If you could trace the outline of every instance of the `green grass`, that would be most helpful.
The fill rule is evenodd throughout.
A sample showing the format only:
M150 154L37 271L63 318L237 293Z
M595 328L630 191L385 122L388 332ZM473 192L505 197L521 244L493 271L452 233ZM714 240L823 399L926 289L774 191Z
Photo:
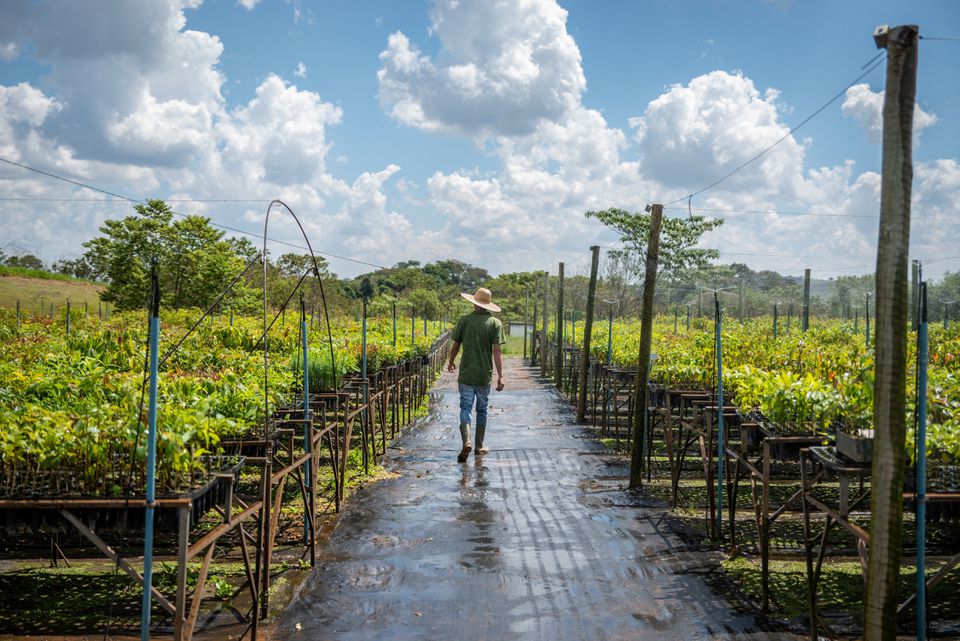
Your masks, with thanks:
M48 280L80 282L92 283L92 281L78 279L68 275L43 270L39 270L20 267L0 266L0 277L16 276L24 278L30 278Z
M49 307L52 302L56 311L61 310L69 299L73 309L82 311L86 302L92 315L97 313L100 292L104 290L104 286L84 280L73 279L64 275L20 268L0 267L0 307L15 309L18 299L24 314L37 314L43 309L43 314L49 314Z
M599 438L602 445L607 448L622 453L628 453L630 452L628 440L624 439L620 439L619 442L613 438L605 438Z
M71 567L49 568L26 564L19 568L0 573L0 633L25 634L77 634L102 631L107 620L106 613L112 611L112 628L116 631L129 631L138 629L142 590L123 572L117 572L111 563L73 561ZM162 561L155 566L154 585L165 594L172 596L176 583L176 565ZM239 584L245 575L242 562L216 563L211 576L224 580L229 577ZM199 573L199 563L191 563L188 570L188 587L193 589ZM152 616L155 621L169 623L169 617L155 601ZM142 572L142 564L133 563L138 570Z
M824 563L818 591L818 609L824 612L837 613L858 616L862 606L864 583L859 562L828 562ZM770 588L776 614L787 619L808 615L806 566L805 561L770 561ZM723 561L723 570L753 599L759 603L761 591L761 576L759 564L747 559L741 557ZM944 582L929 592L930 603L936 603L937 613L957 613L960 594L954 587L960 570L954 569ZM915 566L905 566L901 568L898 586L898 601L902 602L915 589L916 571ZM931 576L937 568L928 566L926 575Z
M524 341L522 336L509 336L506 343L501 347L503 356L522 356L524 349Z

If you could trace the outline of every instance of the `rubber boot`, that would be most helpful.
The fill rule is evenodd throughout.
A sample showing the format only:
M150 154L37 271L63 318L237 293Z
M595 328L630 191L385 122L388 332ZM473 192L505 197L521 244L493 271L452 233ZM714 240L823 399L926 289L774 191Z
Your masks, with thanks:
M486 424L477 424L476 429L476 433L475 444L476 442L475 456L483 455L489 452L489 449L483 446Z
M467 459L472 449L470 438L470 423L462 423L460 426L460 433L462 441L462 448L457 457L458 462L466 462Z

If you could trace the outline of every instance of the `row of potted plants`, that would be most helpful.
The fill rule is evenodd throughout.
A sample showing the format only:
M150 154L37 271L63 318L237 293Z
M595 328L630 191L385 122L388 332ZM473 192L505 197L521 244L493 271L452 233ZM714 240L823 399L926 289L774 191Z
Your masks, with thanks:
M850 322L820 320L808 331L779 332L774 340L771 317L726 323L722 331L724 378L727 399L738 406L742 414L771 432L787 435L820 434L837 439L840 450L853 459L869 460L869 441L872 434L873 376L873 354ZM930 359L928 397L928 457L941 463L960 462L960 327L944 329L938 326L930 329ZM713 389L716 379L716 361L713 324L699 321L688 331L681 325L675 333L672 317L661 317L655 322L652 351L658 354L650 379L672 389ZM616 322L613 327L613 363L625 367L636 367L640 330L639 322ZM607 349L607 324L595 326L590 349L594 358L605 362ZM915 378L908 374L908 431L905 447L912 458ZM915 371L915 345L911 340L908 356L908 372ZM572 338L578 344L582 344L582 332Z
M0 309L0 493L7 495L41 494L107 496L142 492L145 449L144 373L146 350L146 324L142 313L118 313L106 321L75 321L68 336L63 323L44 318L22 319L18 325L12 313ZM176 494L196 486L208 475L207 462L221 451L220 440L242 436L263 423L264 363L261 344L262 322L259 318L221 318L205 321L162 363L159 383L157 491ZM300 393L299 324L289 323L271 329L269 346L269 407L271 412ZM372 321L367 337L372 371L381 366L426 353L436 336L420 336L394 348L388 323ZM339 380L359 370L360 342L359 324L349 319L334 323L334 345ZM197 318L199 310L164 312L162 317L160 354L167 354ZM333 384L325 330L310 330L310 366L318 387Z

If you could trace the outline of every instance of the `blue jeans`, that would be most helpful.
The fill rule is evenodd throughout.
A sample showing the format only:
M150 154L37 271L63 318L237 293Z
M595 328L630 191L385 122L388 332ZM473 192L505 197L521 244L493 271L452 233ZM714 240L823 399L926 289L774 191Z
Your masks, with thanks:
M471 413L476 400L476 425L486 425L487 419L487 409L491 385L477 386L458 384L460 399L460 424L471 424Z

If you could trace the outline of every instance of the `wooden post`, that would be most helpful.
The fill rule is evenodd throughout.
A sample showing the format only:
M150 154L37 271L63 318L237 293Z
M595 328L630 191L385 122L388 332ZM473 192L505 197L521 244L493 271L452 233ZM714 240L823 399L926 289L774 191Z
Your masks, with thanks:
M810 283L811 269L807 267L804 271L802 319L802 331L806 332L809 328L809 317L810 295Z
M537 367L538 350L537 339L536 341L537 334L536 329L538 314L538 307L537 303L539 284L535 282L535 289L533 299L533 310L531 321L531 325L533 329L531 337L530 354L531 352L531 361L530 365L533 367Z
M544 276L542 316L542 325L540 337L540 373L541 377L546 377L547 359L547 347L548 317L549 281L549 273L545 272Z
M186 612L188 565L188 555L190 524L190 513L188 509L180 508L178 512L177 563L176 590L174 624L174 641L186 641L184 634Z
M643 470L644 440L642 436L643 420L647 410L648 387L647 383L652 340L653 308L658 261L659 239L662 221L662 205L654 203L651 207L651 223L646 258L638 367L634 398L633 431L630 478L629 488L633 489L642 486Z
M590 357L591 337L593 324L600 246L591 246L592 256L591 272L587 295L586 308L586 313L583 332L583 341L579 374L577 417L578 422L585 423L585 418L587 395L587 382Z
M739 316L738 320L742 323L744 319L744 283L742 275L741 275L739 283Z
M523 351L523 358L525 361L527 357L528 339L528 329L529 319L528 315L529 309L529 286L525 284L525 299L523 319L524 326L523 333L524 340Z
M897 588L901 557L906 393L908 296L906 271L909 258L912 168L912 140L918 54L918 28L912 24L888 29L878 28L874 35L878 48L887 48L887 64L883 119L881 206L876 270L874 411L875 433L871 477L871 513L870 542L864 605L864 641L892 641L896 638Z
M558 269L558 287L557 310L556 345L554 382L557 388L561 390L563 380L562 376L563 360L564 351L563 350L564 319L563 315L564 311L564 263L560 261Z
M915 259L911 261L910 302L910 308L909 313L911 324L911 329L917 332L919 321L918 317L919 299L919 261Z

